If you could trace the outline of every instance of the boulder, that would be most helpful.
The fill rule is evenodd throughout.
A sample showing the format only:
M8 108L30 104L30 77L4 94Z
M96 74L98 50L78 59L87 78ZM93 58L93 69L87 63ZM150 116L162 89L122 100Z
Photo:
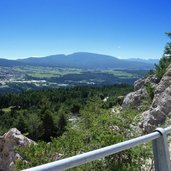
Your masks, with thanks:
M130 106L138 108L141 104L142 103L142 99L146 98L148 95L148 94L145 88L141 89L140 89L136 91L129 93L124 99L122 105L123 108L129 107Z
M132 107L138 108L142 103L143 99L149 98L149 96L146 89L146 85L150 84L155 90L156 87L158 82L159 82L158 78L154 75L152 75L148 76L148 77L144 79L140 79L134 82L134 92L129 93L124 99L123 102L122 107L125 108L129 106L134 106Z
M31 143L33 143L35 142L21 134L21 132L15 128L12 128L6 133L2 136L0 138L0 170L5 171L15 171L15 161L18 159L22 159L22 158L19 154L15 152L16 147L23 146L25 146Z
M141 79L138 79L138 80L134 82L134 91L136 91L144 87L145 80Z
M147 85L149 82L152 86L156 87L160 80L158 79L156 75L149 75L144 81L144 85Z

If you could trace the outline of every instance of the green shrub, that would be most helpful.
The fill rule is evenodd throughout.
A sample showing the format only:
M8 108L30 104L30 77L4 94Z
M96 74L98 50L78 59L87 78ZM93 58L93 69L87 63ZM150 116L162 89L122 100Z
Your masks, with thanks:
M153 100L154 96L154 90L155 90L153 86L149 83L145 85L146 90L150 98L150 100Z

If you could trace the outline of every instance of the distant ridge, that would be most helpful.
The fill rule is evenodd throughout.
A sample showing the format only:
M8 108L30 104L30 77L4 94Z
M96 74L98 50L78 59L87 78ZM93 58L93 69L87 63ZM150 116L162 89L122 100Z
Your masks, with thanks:
M0 66L6 66L25 65L41 66L60 67L76 68L89 69L129 69L144 70L148 70L152 68L153 68L154 64L149 62L129 60L130 59L125 60L114 57L108 55L104 55L92 53L82 52L78 52L68 55L61 54L57 55L53 55L44 57L32 57L24 59L12 60L0 59Z
M20 65L24 65L24 64L16 60L11 60L0 58L0 66L6 66L7 67Z
M156 63L157 64L158 63L160 59L148 59L134 58L127 58L129 59L125 59L129 61L134 61L146 63L151 63L152 64Z

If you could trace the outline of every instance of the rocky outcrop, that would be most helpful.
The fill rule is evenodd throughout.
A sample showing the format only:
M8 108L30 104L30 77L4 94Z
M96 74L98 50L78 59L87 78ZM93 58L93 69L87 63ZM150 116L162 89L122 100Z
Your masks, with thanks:
M161 124L163 124L166 120L167 119L171 118L171 66L170 64L165 73L160 81L153 75L150 76L145 79L141 79L137 80L134 84L134 92L129 93L125 98L122 105L123 108L130 106L132 106L136 108L140 107L142 103L142 100L150 98L150 97L147 91L147 85L151 84L150 85L154 90L154 97L152 101L152 103L149 109L149 110L146 111L142 113L141 120L139 124L140 128L142 128L144 132L144 133L148 133L152 131L158 126Z
M31 143L33 143L35 142L30 139L21 134L22 133L15 128L12 128L6 133L2 136L0 138L0 170L5 171L15 171L15 161L18 159L22 159L20 155L19 154L15 152L16 147L23 146L27 145Z
M124 108L131 106L137 108L141 105L142 101L142 99L146 98L148 96L147 92L145 88L142 88L138 90L130 93L124 98L122 106Z
M134 92L129 93L124 99L123 102L122 107L125 108L129 106L134 106L132 107L138 108L142 103L143 99L145 99L149 97L148 93L146 89L146 85L150 84L151 86L155 88L158 82L158 80L156 76L154 75L152 75L150 76L145 79L140 79L136 81L135 80L134 87Z
M171 117L171 65L167 68L166 72L157 86L156 85L155 91L154 98L151 106L149 110L142 113L142 121L140 122L140 126L143 130L146 133L150 132L154 129L159 125L165 122L166 119Z
M145 80L141 79L140 79L134 82L134 91L136 91L143 88L144 86Z

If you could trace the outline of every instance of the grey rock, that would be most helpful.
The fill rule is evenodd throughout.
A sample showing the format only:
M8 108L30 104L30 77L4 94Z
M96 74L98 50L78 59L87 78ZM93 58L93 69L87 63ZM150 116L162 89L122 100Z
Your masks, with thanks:
M142 103L143 99L145 99L149 98L149 96L146 89L146 85L149 84L155 89L157 85L158 81L159 82L158 78L154 75L152 75L148 76L148 77L144 79L140 79L134 82L134 92L129 93L124 99L122 105L123 108L125 108L129 106L132 106L138 108Z
M136 91L144 87L145 80L141 79L138 79L138 80L134 82L134 91Z
M21 134L21 132L15 128L12 128L6 133L2 136L0 138L0 170L5 171L14 171L16 170L15 165L15 161L18 159L22 159L22 158L19 154L15 152L16 147L25 146L31 143L35 143L35 142Z
M166 72L159 83L158 84L155 89L155 93L153 101L151 106L149 110L144 112L142 115L142 120L140 124L140 127L143 128L144 132L146 132L148 133L152 131L159 125L165 122L166 119L171 117L171 66L170 64L168 68L167 68Z
M159 83L159 80L156 75L151 75L147 77L144 82L146 83L144 84L150 83L156 85Z
M130 106L138 108L141 104L142 103L142 99L146 98L148 95L148 94L145 88L141 89L140 89L136 91L130 93L124 98L123 102L122 107L125 108Z

